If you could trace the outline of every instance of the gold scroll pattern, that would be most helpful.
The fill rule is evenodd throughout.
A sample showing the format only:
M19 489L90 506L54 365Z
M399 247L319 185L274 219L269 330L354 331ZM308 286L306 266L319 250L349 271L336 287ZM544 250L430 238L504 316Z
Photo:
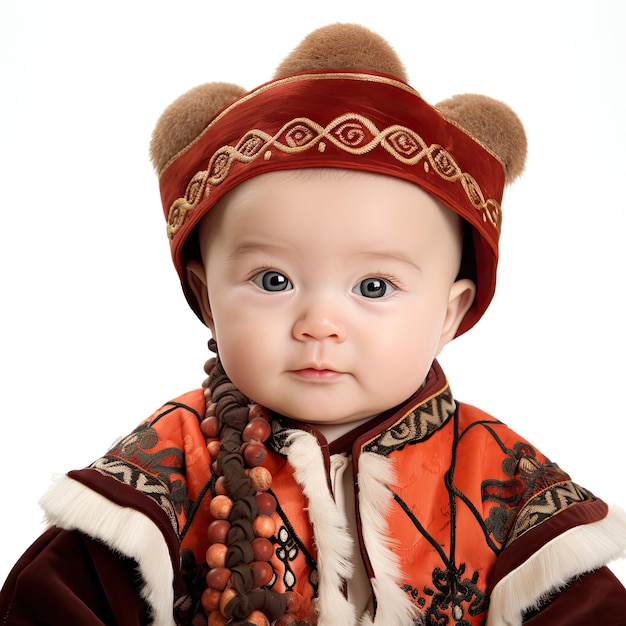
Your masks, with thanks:
M309 118L296 118L285 124L276 134L272 135L258 129L247 131L235 146L226 145L218 149L210 159L207 169L197 172L189 182L184 196L174 201L170 209L168 219L168 235L171 240L181 228L188 214L203 198L208 196L212 188L220 184L228 177L233 163L248 164L259 158L271 159L273 149L288 154L297 154L314 149L324 153L329 142L345 152L358 156L365 155L375 149L382 148L404 165L413 166L422 163L425 172L432 170L443 180L461 185L472 207L481 213L483 221L492 225L499 234L501 223L501 211L499 201L485 197L476 180L468 172L463 172L450 153L438 144L427 145L420 135L405 126L393 125L381 130L370 120L360 114L346 113L323 127Z

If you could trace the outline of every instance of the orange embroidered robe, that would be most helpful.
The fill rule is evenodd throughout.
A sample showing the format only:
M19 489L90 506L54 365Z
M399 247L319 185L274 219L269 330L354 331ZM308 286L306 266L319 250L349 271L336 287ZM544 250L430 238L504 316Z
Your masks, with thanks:
M372 589L372 607L365 615L354 615L354 623L394 626L402 624L530 624L626 624L626 591L603 565L623 552L626 542L626 518L571 480L569 476L501 422L475 408L454 401L444 375L435 363L423 388L400 407L396 407L329 446L317 432L275 416L267 466L273 473L272 492L277 499L272 588L296 591L308 600L317 624L349 624L353 609L337 581L343 559L339 538L347 533L340 510L333 523L326 518L335 505L327 477L331 453L351 454L355 485L356 540ZM7 624L64 623L99 624L201 624L205 620L199 600L205 584L206 529L212 518L209 509L216 479L199 425L204 413L204 396L199 389L165 405L88 469L68 473L41 502L53 527L26 553L7 580L0 599L0 614Z

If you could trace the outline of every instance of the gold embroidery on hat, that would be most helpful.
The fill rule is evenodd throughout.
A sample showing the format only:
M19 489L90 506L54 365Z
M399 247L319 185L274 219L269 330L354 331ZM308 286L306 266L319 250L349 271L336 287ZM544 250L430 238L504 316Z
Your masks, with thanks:
M207 171L200 171L193 176L186 189L185 196L174 201L169 212L167 230L168 236L171 240L182 226L189 211L195 207L199 202L208 192L206 185L208 177Z
M308 118L297 118L287 123L274 136L256 128L247 132L235 146L226 145L218 149L211 158L207 170L196 173L187 187L185 196L174 201L168 215L168 235L171 240L181 227L190 211L197 205L201 198L209 195L211 187L217 186L227 178L234 163L247 164L252 162L262 153L264 160L270 160L273 148L285 154L298 154L316 147L319 152L325 151L328 141L340 149L357 156L366 154L380 146L393 157L405 165L415 165L423 161L424 172L433 172L443 179L453 183L460 183L471 205L482 214L483 221L488 222L499 232L501 219L500 204L495 200L486 198L477 182L469 173L463 172L450 153L438 144L428 145L416 132L404 126L394 125L380 131L371 120L355 113L347 113L335 119L325 127Z

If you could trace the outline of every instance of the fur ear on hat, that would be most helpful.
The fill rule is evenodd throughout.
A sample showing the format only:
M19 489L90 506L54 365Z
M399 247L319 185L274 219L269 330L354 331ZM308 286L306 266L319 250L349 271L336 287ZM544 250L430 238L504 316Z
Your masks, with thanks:
M518 116L509 106L502 102L483 95L473 94L461 94L440 102L436 107L447 119L455 123L494 153L504 165L507 185L512 182L524 171L527 149L527 137L523 126Z
M178 98L167 107L159 119L154 129L150 145L150 158L157 173L159 176L169 161L201 134L218 111L234 101L247 91L236 84L221 82L202 84L190 90Z
M274 78L307 71L328 69L367 70L391 75L407 82L408 78L403 64L389 43L378 34L358 24L338 23L317 29L305 37L302 41L284 60L275 71Z

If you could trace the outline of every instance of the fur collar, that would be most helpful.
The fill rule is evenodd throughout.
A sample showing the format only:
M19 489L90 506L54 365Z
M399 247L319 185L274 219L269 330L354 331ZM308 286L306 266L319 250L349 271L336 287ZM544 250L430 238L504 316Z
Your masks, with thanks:
M374 573L371 583L376 605L376 613L373 618L368 612L358 619L354 606L347 601L341 589L345 579L351 576L353 567L349 560L352 543L345 514L336 504L328 487L323 454L316 437L307 431L291 431L285 441L284 450L290 463L295 468L294 476L308 499L308 514L314 529L320 585L317 606L320 626L332 626L338 624L368 626L412 626L418 623L418 611L399 586L403 576L390 540L386 519L393 497L387 485L393 484L395 476L392 459L371 453L363 453L360 458L358 479L359 493L358 498L362 524L363 541Z

